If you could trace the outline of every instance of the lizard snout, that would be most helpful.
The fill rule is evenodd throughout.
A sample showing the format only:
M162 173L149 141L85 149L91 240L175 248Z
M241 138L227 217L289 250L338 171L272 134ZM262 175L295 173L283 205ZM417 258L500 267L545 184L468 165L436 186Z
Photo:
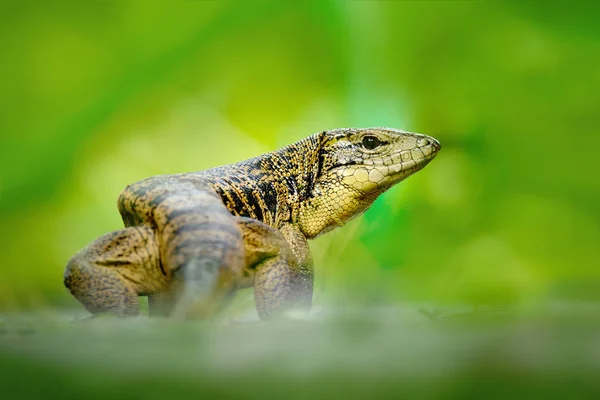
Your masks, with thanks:
M417 145L420 147L422 147L430 145L438 152L441 148L440 142L431 137L426 137L418 140Z

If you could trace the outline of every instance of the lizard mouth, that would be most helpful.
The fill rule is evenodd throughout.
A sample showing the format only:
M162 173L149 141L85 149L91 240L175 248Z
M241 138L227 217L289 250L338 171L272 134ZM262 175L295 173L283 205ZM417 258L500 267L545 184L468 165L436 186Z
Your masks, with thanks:
M347 164L342 168L338 168L335 173L339 178L341 183L358 191L363 194L381 193L397 183L398 183L425 167L430 161L434 159L440 148L439 143L434 140L420 140L415 147L398 151L387 156L379 158L378 163L370 164Z
M400 177L406 177L423 168L432 160L434 159L441 148L441 146L437 140L427 137L427 138L419 140L419 146L409 150L404 150L396 153L391 156L393 164L389 166L390 175Z
M391 174L403 172L410 172L418 170L422 168L436 156L441 147L437 139L429 138L420 140L423 144L411 149L398 151L385 157L389 161L377 164L366 164L362 162L353 161L349 161L338 163L332 166L330 170L341 170L349 168L371 167L375 166L388 168Z

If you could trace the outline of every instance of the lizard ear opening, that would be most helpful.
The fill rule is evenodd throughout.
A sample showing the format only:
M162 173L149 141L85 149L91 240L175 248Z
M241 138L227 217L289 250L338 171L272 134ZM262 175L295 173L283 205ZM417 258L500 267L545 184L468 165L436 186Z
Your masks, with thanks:
M328 143L330 139L327 131L323 131L316 134L317 142L316 154L318 154L317 162L317 166L314 170L314 179L316 180L321 177L322 173L323 173L323 169L326 163L326 157L327 151L324 149L327 142Z
M327 131L324 131L317 133L308 139L308 151L304 150L300 157L306 157L305 164L309 168L306 168L307 178L307 186L304 195L307 199L313 197L315 185L322 175L324 166L326 161L326 152L323 151L325 144L327 141Z

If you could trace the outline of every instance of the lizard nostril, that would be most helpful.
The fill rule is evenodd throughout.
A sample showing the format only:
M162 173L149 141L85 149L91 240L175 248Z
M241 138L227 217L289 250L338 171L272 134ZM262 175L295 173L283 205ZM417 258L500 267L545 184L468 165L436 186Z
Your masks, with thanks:
M432 146L434 149L439 150L441 146L440 145L438 141L432 138L421 138L417 143L419 147Z

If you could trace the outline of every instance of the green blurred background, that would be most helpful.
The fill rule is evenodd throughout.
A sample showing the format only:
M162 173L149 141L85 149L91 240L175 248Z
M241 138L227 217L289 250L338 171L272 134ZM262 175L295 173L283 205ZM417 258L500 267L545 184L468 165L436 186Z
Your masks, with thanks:
M2 115L0 119L0 251L2 255L0 311L81 309L62 286L62 272L69 257L98 236L122 226L115 200L126 184L156 174L198 170L247 158L285 145L321 130L342 127L388 126L429 134L443 143L440 155L425 169L381 197L362 218L311 243L316 265L315 310L401 304L430 317L450 306L472 310L539 310L551 307L597 307L600 297L600 178L600 136L597 128L600 117L600 39L598 2L357 1L249 2L202 1L198 2L90 2L54 4L4 3L0 17ZM241 293L232 312L252 310L251 293Z
M0 280L0 308L5 310L58 305L76 306L62 285L62 271L70 256L96 237L122 226L115 204L118 194L127 184L154 174L192 171L243 159L278 148L320 130L350 126L390 126L429 134L439 139L444 149L430 166L381 198L361 220L311 243L317 264L317 302L328 297L361 301L423 301L487 306L525 304L555 298L600 301L600 193L598 136L600 78L597 3L512 2L285 2L214 2L109 2L33 5L15 3L3 6L1 29L3 102L1 158L0 215L3 276Z

